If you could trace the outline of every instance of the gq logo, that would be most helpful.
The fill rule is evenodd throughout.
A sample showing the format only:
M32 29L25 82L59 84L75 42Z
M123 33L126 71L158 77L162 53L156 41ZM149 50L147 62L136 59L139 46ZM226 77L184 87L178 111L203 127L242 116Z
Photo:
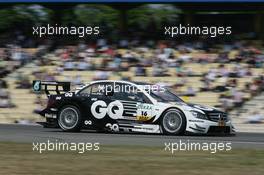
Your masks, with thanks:
M111 119L117 119L122 118L123 110L124 112L123 104L119 101L115 101L111 102L107 107L107 104L103 101L99 100L99 101L94 102L91 107L91 112L95 118L99 119L103 119L106 115L107 113Z

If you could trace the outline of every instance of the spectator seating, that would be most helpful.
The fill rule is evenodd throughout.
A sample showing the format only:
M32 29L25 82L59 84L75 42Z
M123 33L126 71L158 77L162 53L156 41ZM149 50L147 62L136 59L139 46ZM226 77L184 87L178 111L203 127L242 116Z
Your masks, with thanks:
M69 70L63 70L64 60L61 60L60 56L57 52L47 54L45 59L49 60L47 63L43 64L39 62L41 60L35 60L34 62L27 64L23 67L16 70L5 78L9 86L9 90L12 100L16 107L14 108L0 108L0 123L4 122L9 123L25 119L31 121L42 120L38 115L33 113L33 111L40 107L36 102L36 94L32 93L30 89L17 89L17 75L20 74L27 75L30 82L35 79L34 73L38 71L53 74L54 78L59 81L67 81L71 80L73 82L75 77L81 77L82 83L87 83L95 79L96 73L105 62L103 61L109 58L103 54L92 54L91 58L95 67L95 70L78 70L78 68L74 68ZM225 92L215 92L211 91L203 92L199 91L203 87L202 76L214 68L218 68L221 63L208 62L206 63L201 63L189 61L186 64L182 64L181 69L191 71L194 76L178 76L175 67L165 67L168 75L163 77L157 77L152 75L154 68L150 66L144 66L147 76L147 78L143 76L135 76L135 65L128 62L128 70L124 71L109 71L109 79L114 80L119 80L125 77L129 77L133 81L141 81L151 83L158 83L163 82L176 89L175 90L185 101L189 102L202 104L212 106L221 107L221 103L218 98ZM263 74L263 69L259 68L249 68L254 75L240 78L232 78L228 77L227 80L236 79L237 81L237 89L242 91L247 83L251 83L256 76ZM145 53L141 51L137 51L137 49L133 49L130 54L140 57L143 55L145 59L152 59L154 54L150 54L154 51L150 49ZM191 97L183 96L188 87L192 87L195 91L196 95ZM203 52L195 50L191 53L187 54L191 57L196 57L201 56ZM236 62L225 63L226 69L230 70L237 66ZM235 58L239 51L235 50L229 53L229 58L231 59ZM212 81L211 86L215 87L223 84L218 81ZM244 98L250 99L252 95L248 92L243 94ZM127 49L117 50L121 54L127 54ZM174 55L178 58L182 55L179 51L175 51ZM41 95L41 99L46 99L45 95ZM248 64L240 63L241 66L245 66ZM62 70L58 70L59 66ZM210 55L215 57L215 54ZM78 63L80 61L73 61Z

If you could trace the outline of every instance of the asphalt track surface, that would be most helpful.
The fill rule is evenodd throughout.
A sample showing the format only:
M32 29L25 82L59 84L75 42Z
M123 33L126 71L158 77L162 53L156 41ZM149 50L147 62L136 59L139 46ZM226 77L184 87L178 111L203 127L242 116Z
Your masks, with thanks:
M84 131L77 133L62 132L60 129L44 128L39 125L29 125L7 124L0 124L0 142L15 142L22 143L45 142L49 141L66 142L74 142L78 143L80 142L84 143L89 142L98 142L102 145L120 145L143 146L163 146L167 143L191 142L200 143L208 142L207 143L231 142L233 148L249 148L264 149L264 133L238 133L234 136L194 136L196 135L188 136L168 136L153 134L147 134L109 133L96 133L93 131Z

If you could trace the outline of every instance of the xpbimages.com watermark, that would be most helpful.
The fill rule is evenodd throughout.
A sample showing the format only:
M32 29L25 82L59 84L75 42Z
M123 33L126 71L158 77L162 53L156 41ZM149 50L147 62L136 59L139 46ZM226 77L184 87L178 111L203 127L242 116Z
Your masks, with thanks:
M99 151L100 149L100 143L96 142L97 143L83 142L76 143L74 142L60 142L57 140L53 142L53 141L48 140L45 142L33 142L32 145L32 150L41 154L41 153L48 152L56 151L59 152L68 152L66 151L76 152L80 154L82 154L86 152L95 151Z
M57 24L53 25L48 24L44 26L38 26L32 27L33 32L32 33L32 34L41 38L41 37L48 36L53 36L51 35L57 36L62 35L77 36L80 38L81 38L92 35L98 35L100 34L100 30L99 26L77 26L79 27L73 26L58 26Z
M165 92L165 86L161 85L154 84L152 85L142 85L136 86L129 84L123 84L117 83L113 82L115 83L102 85L100 84L98 87L100 93L108 93L112 92L117 93L121 92L128 93L136 93L140 92L145 91L150 94L152 92Z
M232 27L230 26L191 26L190 24L184 25L180 24L176 26L165 26L164 29L164 35L170 36L172 38L184 35L187 36L185 35L207 36L213 38L226 35L227 36L232 34Z
M180 140L176 142L165 142L164 145L164 149L165 151L170 153L173 154L180 151L205 151L209 152L213 154L219 152L227 151L231 151L232 149L232 143L230 142L198 142L188 141L190 140L184 141Z

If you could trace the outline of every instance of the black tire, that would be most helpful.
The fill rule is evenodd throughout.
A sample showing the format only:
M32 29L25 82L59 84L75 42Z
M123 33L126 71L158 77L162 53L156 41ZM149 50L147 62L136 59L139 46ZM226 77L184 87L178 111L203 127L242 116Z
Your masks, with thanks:
M58 119L58 124L63 131L70 132L76 132L80 131L82 124L82 119L80 111L78 108L72 105L69 105L62 107L59 114Z
M162 128L163 133L167 135L180 135L184 133L186 128L186 119L184 115L180 110L176 109L170 109L166 111L165 111L161 118L160 124Z

